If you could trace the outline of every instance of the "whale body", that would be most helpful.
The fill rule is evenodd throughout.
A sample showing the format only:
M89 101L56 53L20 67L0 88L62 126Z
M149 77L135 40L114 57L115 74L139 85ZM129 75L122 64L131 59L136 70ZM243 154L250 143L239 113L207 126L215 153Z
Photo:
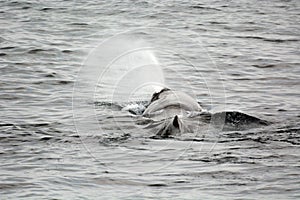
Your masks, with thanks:
M142 117L150 120L152 122L146 127L150 128L154 128L156 137L163 138L180 133L187 132L193 132L198 127L190 127L188 122L191 122L191 118L196 123L192 123L196 126L200 124L206 123L206 124L210 123L216 126L222 127L222 130L241 130L256 127L263 125L268 125L269 122L247 114L237 111L226 111L215 113L210 113L204 110L194 98L183 92L179 91L175 91L168 88L164 88L159 92L153 94L151 99L149 103L146 107L142 114ZM190 113L199 113L195 116L191 116Z

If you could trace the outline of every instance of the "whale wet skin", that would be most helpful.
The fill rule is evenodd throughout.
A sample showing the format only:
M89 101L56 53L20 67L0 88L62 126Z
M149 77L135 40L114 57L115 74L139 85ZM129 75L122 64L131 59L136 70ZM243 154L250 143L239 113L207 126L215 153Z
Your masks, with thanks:
M145 110L143 111L142 115L144 122L147 126L145 128L151 129L156 138L164 138L179 134L188 133L192 133L204 126L210 124L224 131L241 130L260 127L270 123L266 121L253 116L236 111L224 111L215 113L211 113L204 110L194 98L185 93L180 91L176 91L166 88L165 88L158 92L153 94L151 99ZM131 111L129 112L133 113L135 112Z

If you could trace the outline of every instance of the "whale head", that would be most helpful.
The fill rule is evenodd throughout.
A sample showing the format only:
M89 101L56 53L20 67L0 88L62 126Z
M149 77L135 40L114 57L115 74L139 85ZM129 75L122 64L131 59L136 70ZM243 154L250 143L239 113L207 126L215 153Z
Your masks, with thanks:
M168 88L164 88L159 92L153 94L151 99L147 107L143 112L143 116L158 121L158 130L156 134L159 137L167 137L174 134L181 133L188 130L183 122L182 117L186 115L188 111L201 111L202 109L196 100L195 100L190 96L185 93L177 91L174 91Z
M173 116L182 114L182 112L187 111L199 111L197 112L203 111L201 107L195 99L183 92L177 91L172 90L167 88L165 88L158 92L153 94L151 99L150 102L146 108L143 113L143 116L151 116L156 115L164 112L165 116L165 118Z

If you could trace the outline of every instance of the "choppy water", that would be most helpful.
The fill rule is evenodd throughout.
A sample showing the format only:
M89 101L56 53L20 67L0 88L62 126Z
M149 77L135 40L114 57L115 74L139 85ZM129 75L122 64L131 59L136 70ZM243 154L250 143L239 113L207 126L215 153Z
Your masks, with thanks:
M300 135L300 104L300 67L299 51L300 37L300 4L298 0L248 1L115 1L43 1L26 0L22 1L0 1L0 110L0 158L1 174L0 193L1 199L209 199L300 199ZM73 87L80 68L91 50L111 36L129 30L155 47L156 55L162 64L167 84L174 88L193 94L205 109L212 110L239 110L272 122L270 126L250 130L212 133L203 131L163 140L150 139L149 134L136 126L136 118L123 110L124 102L107 103L105 99L108 86L100 84L97 100L86 101L86 105L93 106L101 128L96 135L89 134L89 125L80 124L79 131L86 130L87 136L83 139L75 128L72 107ZM84 114L84 110L76 108L77 112ZM179 56L193 63L193 67ZM120 49L119 45L111 49ZM142 100L147 101L149 96Z

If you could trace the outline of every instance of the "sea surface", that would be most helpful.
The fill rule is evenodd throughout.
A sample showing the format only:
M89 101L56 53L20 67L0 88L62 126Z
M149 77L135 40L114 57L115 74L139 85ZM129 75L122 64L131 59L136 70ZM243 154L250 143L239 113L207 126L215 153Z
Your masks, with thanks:
M254 0L226 1L216 0L190 1L186 0L146 1L112 0L108 1L20 0L10 1L0 0L0 199L192 199L300 199L300 20L300 0ZM144 88L152 81L156 87L163 85L192 95L208 112L235 110L269 121L271 125L244 130L224 131L207 128L165 139L154 139L151 130L145 130L137 117L128 112L128 107L141 111L153 95Z

